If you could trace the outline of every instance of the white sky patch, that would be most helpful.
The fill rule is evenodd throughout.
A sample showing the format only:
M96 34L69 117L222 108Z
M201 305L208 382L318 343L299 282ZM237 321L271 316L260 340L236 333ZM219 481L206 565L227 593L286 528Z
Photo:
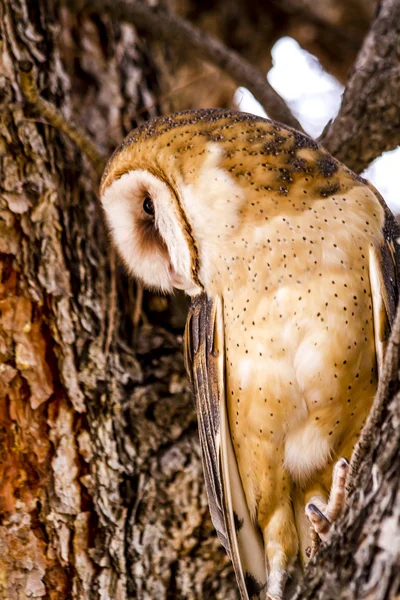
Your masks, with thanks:
M315 57L301 48L295 40L289 37L283 37L275 44L272 50L273 66L268 74L268 81L285 100L302 125L305 131L314 137L318 137L329 120L335 118L340 106L343 87L335 78L327 73ZM394 151L386 153L375 161L363 174L372 182L381 193L392 210L396 213L400 213L400 188L396 181L398 172L400 168L400 147ZM245 88L238 88L234 99L240 110L262 116L267 116L264 110L251 93Z
M397 178L400 168L400 147L395 150L385 153L373 162L363 174L381 193L387 203L396 215L400 213L400 187L398 183Z
M248 89L243 87L239 87L236 91L234 97L234 101L236 105L241 111L250 113L264 118L268 116L262 106Z
M272 50L273 67L268 74L268 80L275 89L287 102L295 115L301 123L305 131L314 137L318 137L328 121L336 116L340 105L343 87L337 80L326 72L315 57L301 48L295 40L289 37L283 37L275 44Z

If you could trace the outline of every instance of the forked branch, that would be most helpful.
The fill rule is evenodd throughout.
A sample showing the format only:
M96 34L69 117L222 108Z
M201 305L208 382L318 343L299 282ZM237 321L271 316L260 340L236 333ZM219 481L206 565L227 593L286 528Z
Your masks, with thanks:
M168 12L156 10L138 1L130 2L123 0L74 0L68 4L68 8L88 12L100 13L105 12L115 19L131 23L158 39L162 39L170 43L181 45L187 50L212 63L232 77L239 85L248 88L271 118L302 131L302 127L285 102L267 81L266 75L252 65L238 54L228 48L208 34L194 27L185 20Z
M320 139L323 145L337 158L358 173L362 172L372 161L384 152L395 149L400 143L400 0L380 0L375 19L361 49L354 67L347 83L339 113L335 120L327 126Z

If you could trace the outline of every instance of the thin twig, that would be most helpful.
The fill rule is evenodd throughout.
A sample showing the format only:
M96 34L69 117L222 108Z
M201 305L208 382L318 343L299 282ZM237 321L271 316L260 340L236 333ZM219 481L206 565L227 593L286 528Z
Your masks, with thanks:
M105 12L116 19L134 24L159 39L182 46L196 55L212 63L233 78L238 84L247 88L261 104L269 116L274 119L302 131L301 125L293 115L285 102L268 82L265 75L234 51L226 48L223 44L204 32L194 27L185 20L167 12L156 10L138 1L129 3L124 0L74 0L68 3L68 8L88 12Z
M137 117L155 108L162 102L179 92L188 87L202 80L210 77L216 75L217 70L213 70L207 73L203 73L199 76L181 85L177 86L162 94L156 97L156 99L151 105L145 106L141 109L133 114L132 119L137 120Z
M27 102L52 126L66 134L88 158L92 164L96 172L100 177L104 169L106 163L106 159L90 138L71 121L66 119L60 111L52 104L41 97L37 88L35 79L35 75L32 62L26 60L18 62L21 89Z
M104 353L107 358L112 341L115 329L117 306L117 285L116 262L116 252L113 246L109 246L108 254L110 270L110 282L109 301L107 313L108 313L108 323Z

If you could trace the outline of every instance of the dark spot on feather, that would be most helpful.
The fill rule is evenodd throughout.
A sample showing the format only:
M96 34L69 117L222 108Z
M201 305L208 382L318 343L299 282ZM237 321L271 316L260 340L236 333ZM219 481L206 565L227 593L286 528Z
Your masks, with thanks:
M317 142L311 138L299 132L295 131L294 133L295 147L297 149L303 149L303 148L315 150L319 147Z
M324 155L317 160L317 166L320 172L323 177L329 177L338 171L338 166L334 159L328 155Z
M245 578L245 584L248 594L250 598L254 597L258 597L263 590L266 585L267 584L263 584L259 581L251 574L247 572L246 571Z
M244 520L239 518L235 510L234 512L234 523L236 532L239 532L243 525Z
M280 147L286 140L286 138L282 136L278 135L274 135L269 141L264 144L263 149L265 154L274 154L282 152Z
M299 172L309 173L312 169L311 169L309 164L305 159L298 157L297 157L290 163L294 171Z
M280 174L278 178L278 181L291 182L293 182L293 179L289 170L287 169L281 168L279 169L280 173Z
M339 191L340 187L338 183L334 183L328 185L321 188L320 188L319 192L320 196L325 197L331 196Z
M279 185L279 190L278 190L280 195L287 196L287 195L289 191L287 187L282 185L280 187Z
M210 141L217 142L224 141L225 139L223 135L221 134L209 134L208 137Z

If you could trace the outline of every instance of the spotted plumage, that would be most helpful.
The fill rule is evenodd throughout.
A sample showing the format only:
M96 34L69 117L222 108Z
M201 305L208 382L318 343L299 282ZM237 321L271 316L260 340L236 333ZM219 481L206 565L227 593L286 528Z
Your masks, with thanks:
M193 298L185 335L186 364L195 392L207 490L214 524L233 561L242 598L282 597L287 572L298 556L304 565L311 553L310 521L323 538L324 520L339 512L346 462L341 462L335 474L337 495L327 504L334 465L341 456L349 460L374 398L387 337L398 300L398 226L376 190L329 155L315 140L277 123L235 111L203 110L183 113L151 121L129 135L109 160L101 185L101 198L114 240L128 268L147 285L169 292L175 287L186 290ZM154 215L143 211L145 197L154 204Z

